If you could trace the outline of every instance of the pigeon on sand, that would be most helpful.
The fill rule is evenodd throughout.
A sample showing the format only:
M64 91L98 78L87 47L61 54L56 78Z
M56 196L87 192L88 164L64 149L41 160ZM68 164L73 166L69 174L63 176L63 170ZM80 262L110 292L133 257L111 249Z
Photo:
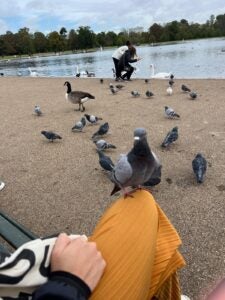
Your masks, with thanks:
M74 126L72 127L72 131L75 131L82 132L84 127L86 126L86 121L85 117L82 117L80 121L76 122Z
M205 174L207 169L207 162L203 155L200 153L198 153L195 157L192 162L192 166L194 174L195 174L197 182L199 183L203 183Z
M63 138L59 135L51 131L41 131L41 135L42 133L46 138L52 142L57 139L61 139Z
M42 114L42 113L41 109L39 105L35 105L34 109L34 113L38 116L41 116Z
M97 150L97 152L99 156L99 163L102 168L106 171L110 171L111 172L113 170L114 164L109 156L106 156L101 150Z
M168 118L172 119L176 118L180 118L180 115L175 112L173 108L166 106L165 107L165 116Z
M84 115L89 123L93 124L97 124L99 120L103 120L101 119L103 118L99 117L93 115L85 114Z
M103 150L110 149L116 149L116 146L105 141L106 140L101 139L99 140L95 140L93 141L95 144L98 150L105 151Z
M178 128L177 126L175 127L170 131L169 131L161 145L164 148L166 148L178 139Z
M92 139L93 139L98 136L101 136L107 134L107 133L109 129L109 125L107 121L106 123L102 124L99 128L97 132L96 132L92 135Z
M113 169L111 179L115 185L111 195L122 189L125 196L130 194L126 191L128 187L136 188L141 186L150 179L155 170L159 168L160 163L154 152L152 152L147 141L147 133L145 128L136 128L134 131L134 142L133 147L128 154L122 154Z

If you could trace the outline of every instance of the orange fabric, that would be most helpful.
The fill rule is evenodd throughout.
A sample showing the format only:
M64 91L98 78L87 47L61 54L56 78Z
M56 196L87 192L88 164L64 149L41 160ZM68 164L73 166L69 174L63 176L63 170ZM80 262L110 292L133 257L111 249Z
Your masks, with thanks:
M180 299L179 283L175 272L179 268L185 265L184 261L177 249L181 243L179 236L165 215L156 203L152 195L145 190L138 190L130 197L118 199L106 212L103 216L89 240L95 241L107 264L103 277L92 295L90 300L150 300L155 294L159 300L176 300ZM168 293L175 296L166 298ZM175 291L170 291L172 286Z

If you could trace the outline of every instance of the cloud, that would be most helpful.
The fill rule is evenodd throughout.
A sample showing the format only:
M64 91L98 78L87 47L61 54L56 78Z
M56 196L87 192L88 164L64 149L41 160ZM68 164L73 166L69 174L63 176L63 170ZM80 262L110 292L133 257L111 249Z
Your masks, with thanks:
M87 0L83 1L79 0L69 0L65 1L59 0L17 0L11 1L1 0L1 19L5 28L8 30L12 27L14 22L14 27L28 27L32 32L37 30L46 31L57 30L63 26L69 29L73 28L75 29L81 26L90 26L94 32L107 31L113 31L117 32L124 28L128 29L140 26L146 30L155 22L162 24L174 20L186 19L190 22L204 23L212 14L216 15L225 13L225 5L224 0L208 0L200 1L192 2L189 0L141 0L128 0L124 1L118 0L110 0L106 1L102 0Z

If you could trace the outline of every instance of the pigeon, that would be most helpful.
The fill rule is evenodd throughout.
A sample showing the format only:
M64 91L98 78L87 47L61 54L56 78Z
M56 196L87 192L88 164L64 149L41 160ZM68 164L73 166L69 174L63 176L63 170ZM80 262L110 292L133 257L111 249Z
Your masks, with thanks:
M150 81L147 79L145 79L145 83L148 83Z
M113 170L114 166L114 164L109 156L106 156L101 150L97 150L97 152L99 156L99 163L102 168L107 171L111 171L110 172Z
M62 137L55 133L51 131L41 131L41 135L42 133L46 138L52 142L57 139L62 139Z
M150 179L143 184L144 187L151 187L157 185L161 182L161 171L162 167L160 164L159 167L155 169L154 173L151 175Z
M40 106L37 105L36 104L34 108L34 112L37 116L41 116L42 114L42 112Z
M107 134L107 133L109 129L109 125L107 121L106 123L102 124L99 128L97 132L96 132L92 135L92 139L93 139L98 136L101 136Z
M72 103L74 104L78 104L79 106L79 110L81 111L85 111L85 108L83 104L84 103L91 99L95 99L95 97L89 93L80 91L72 91L70 82L66 81L64 84L64 86L67 86L67 91L65 97L68 100Z
M104 81L101 77L100 82L102 85Z
M192 162L192 166L194 173L196 177L197 183L203 183L205 174L207 169L207 162L206 160L201 153L198 153L195 157Z
M80 121L76 122L74 126L72 127L72 131L77 131L82 132L84 127L86 126L86 121L85 117L82 117Z
M193 99L193 100L197 98L197 93L192 91L192 92L189 93L191 99Z
M179 116L171 107L165 106L165 113L166 117L171 118L171 119L174 118L180 118L180 114Z
M181 86L181 90L184 92L191 92L191 91L186 85L182 84Z
M150 97L154 96L154 95L151 91L147 90L146 93L146 97L150 98Z
M141 186L150 179L153 174L154 174L155 170L159 168L160 163L154 152L152 152L147 141L147 133L145 128L136 128L134 131L134 142L133 147L128 154L121 154L119 159L112 170L111 181L115 183L114 188L111 193L111 195L122 189L125 193L125 195L130 195L126 192L126 188L131 187L136 188Z
M131 91L131 95L134 97L139 97L140 95L141 94L137 91Z
M178 139L178 128L177 126L175 127L170 131L169 131L164 140L162 144L160 145L165 148L167 147Z
M174 80L172 79L170 79L168 83L170 87L171 85L171 88L174 84Z
M113 86L110 86L111 93L114 95L115 94L118 92L118 89L116 88L112 85Z
M84 114L84 115L89 123L93 124L97 124L98 121L103 119L101 117L93 116L95 115Z
M171 81L172 80L174 79L174 75L172 73L170 76Z
M93 142L95 143L98 150L102 150L103 151L107 149L116 149L116 146L112 144L106 142L105 140L101 139L99 140L94 140Z
M171 86L168 86L167 90L166 88L166 91L169 96L172 95L173 91L172 87Z
M123 88L124 86L125 88L125 86L121 84L118 84L114 86L119 90Z

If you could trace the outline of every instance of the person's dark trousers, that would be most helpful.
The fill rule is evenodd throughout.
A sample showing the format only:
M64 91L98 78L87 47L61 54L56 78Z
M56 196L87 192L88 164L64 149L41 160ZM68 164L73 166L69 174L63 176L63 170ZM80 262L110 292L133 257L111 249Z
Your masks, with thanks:
M114 66L115 66L116 78L119 78L121 75L120 68L118 66L119 60L115 58L113 58Z
M129 68L130 66L130 70L128 71L122 76L120 77L123 79L127 78L129 80L134 70L134 69L130 64Z

